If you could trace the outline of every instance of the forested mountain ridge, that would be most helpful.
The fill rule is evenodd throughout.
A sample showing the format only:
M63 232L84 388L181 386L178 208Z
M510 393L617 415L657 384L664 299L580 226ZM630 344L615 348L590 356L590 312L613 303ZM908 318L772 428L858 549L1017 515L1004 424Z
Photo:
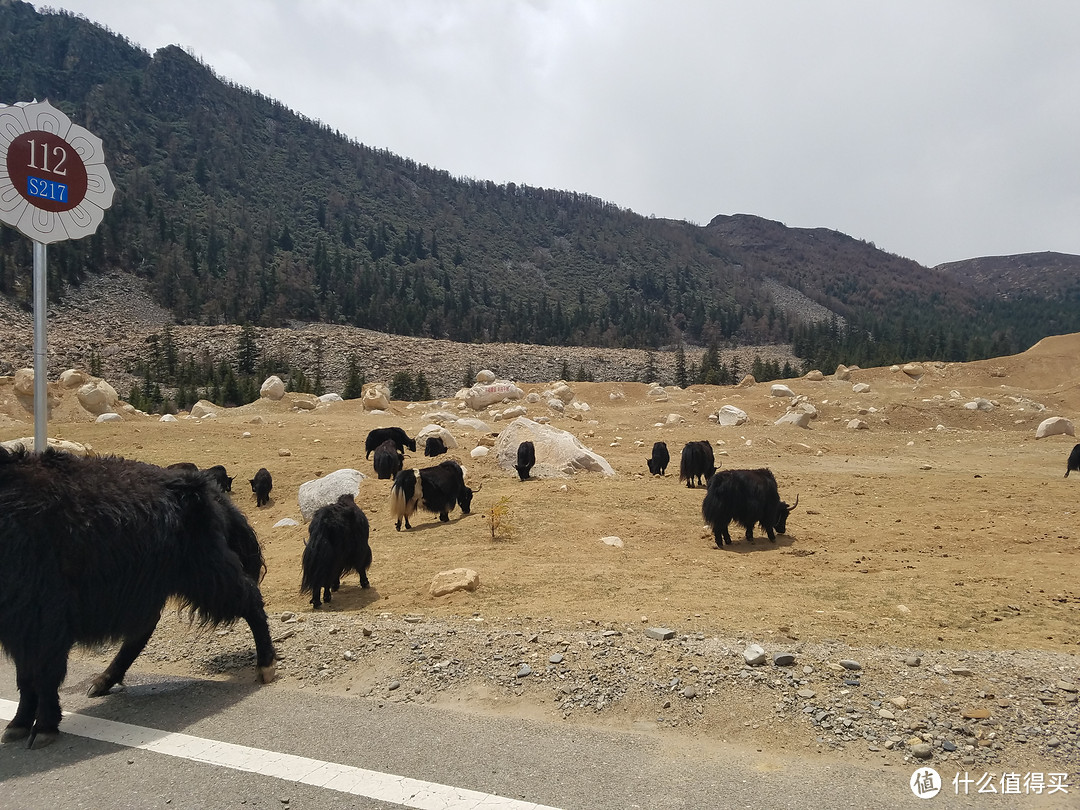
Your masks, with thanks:
M921 357L962 360L1023 349L1050 331L1080 331L1080 310L1049 321L1038 315L1039 296L1028 296L1021 310L958 275L922 266L831 230L790 228L755 216L718 216L705 227L639 215L583 193L462 178L350 139L260 94L222 81L206 66L175 45L151 55L123 38L68 12L39 13L28 3L0 0L0 103L47 99L101 138L118 194L95 236L50 248L50 295L55 298L89 274L118 269L147 279L155 296L180 322L278 325L290 320L351 324L375 330L472 342L503 341L638 348L794 341L797 354L823 369L835 360L863 364ZM24 303L29 299L30 242L10 228L0 229L0 292ZM811 323L773 296L778 284L836 314Z

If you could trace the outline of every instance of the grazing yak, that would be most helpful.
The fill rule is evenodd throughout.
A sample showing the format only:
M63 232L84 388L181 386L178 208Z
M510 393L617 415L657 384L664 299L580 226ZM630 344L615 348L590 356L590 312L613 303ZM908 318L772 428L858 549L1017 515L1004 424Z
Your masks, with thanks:
M463 468L456 460L446 460L435 466L419 469L402 470L395 478L390 497L390 512L396 521L395 528L400 531L403 520L406 529L412 529L409 519L421 505L425 510L439 514L440 522L449 522L448 512L457 504L464 514L469 514L474 491L465 484Z
M518 445L517 452L517 461L515 468L522 482L530 478L531 470L535 464L536 460L535 453L535 447L533 441L523 441Z
M226 468L222 465L215 465L203 471L201 473L218 486L224 492L231 493L232 483L235 478L228 476Z
M373 467L379 479L392 479L403 467L403 453L393 440L387 439L374 450Z
M650 474L662 476L666 475L666 468L670 461L670 455L666 443L662 441L654 442L651 458L647 458L648 467Z
M1080 472L1080 444L1076 444L1072 450L1067 462L1067 469L1064 477L1068 477L1071 471L1075 471Z
M370 458L372 452L388 440L393 441L402 454L407 447L411 452L416 452L416 444L414 439L410 438L401 427L390 427L388 428L377 428L370 431L367 436L365 442L366 458Z
M699 485L705 485L716 471L712 446L707 440L687 442L681 453L679 481L687 481L687 487L692 489L695 485L695 478Z
M249 482L257 501L257 507L261 507L269 503L270 495L272 488L272 476L266 468L260 468Z
M372 554L369 542L369 523L365 513L356 505L353 494L342 494L336 502L322 507L316 511L309 525L309 536L302 555L302 572L301 593L312 593L311 604L318 610L322 601L331 602L331 592L339 589L341 576L355 570L359 575L361 588L369 588L369 581L366 573L372 562Z
M717 547L733 543L727 527L732 520L744 526L747 543L753 543L753 528L758 522L764 527L770 541L775 542L775 533L786 534L786 519L798 504L798 497L792 506L780 500L776 480L770 469L740 470L721 470L711 478L702 505L702 514L705 522L712 526Z
M425 457L436 457L439 455L444 454L449 451L444 441L440 436L430 436L426 439L424 453Z
M40 454L0 449L0 646L14 663L19 694L18 708L0 737L3 743L26 739L32 749L55 741L61 716L58 689L66 675L68 654L75 644L92 645L123 641L110 665L90 683L88 696L103 696L120 681L150 639L168 598L176 597L202 625L215 625L245 619L254 637L258 678L265 683L274 679L275 652L258 583L265 567L257 537L240 510L201 473L178 471L115 457L82 458L51 448Z

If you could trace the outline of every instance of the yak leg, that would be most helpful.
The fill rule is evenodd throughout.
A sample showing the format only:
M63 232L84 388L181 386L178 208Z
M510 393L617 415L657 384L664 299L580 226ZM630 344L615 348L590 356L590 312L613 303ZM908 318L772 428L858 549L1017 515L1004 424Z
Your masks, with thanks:
M361 567L359 570L360 583L362 588L369 588L370 584L365 570Z
M0 742L7 743L25 739L30 736L38 705L38 692L31 680L26 673L25 663L16 660L16 680L19 693L19 702L15 715L8 724L0 737Z
M443 511L439 513L439 518L440 522L449 522L448 511Z
M58 727L62 716L58 691L66 675L67 663L66 651L62 654L50 656L43 660L33 679L35 683L37 709L33 727L29 735L27 747L33 749L42 748L54 742L58 737L59 731Z
M750 525L746 527L745 538L747 542L752 544L754 542L753 533L753 522Z
M133 638L125 639L119 650L104 672L94 678L86 693L88 697L100 697L108 694L113 686L122 682L130 666L141 653L149 641L156 627L156 622L143 634Z
M765 525L764 527L767 533L768 537L770 541L775 543L776 539L775 532L771 525Z
M272 641L267 618L261 594L256 586L252 583L248 583L250 589L247 604L242 614L252 633L256 647L257 675L260 682L265 684L270 683L276 678L276 652Z

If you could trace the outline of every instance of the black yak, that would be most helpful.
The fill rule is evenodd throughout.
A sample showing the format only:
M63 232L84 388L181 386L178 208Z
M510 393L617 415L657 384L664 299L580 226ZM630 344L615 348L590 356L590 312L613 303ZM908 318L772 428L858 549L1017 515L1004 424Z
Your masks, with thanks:
M235 478L228 476L226 468L222 465L215 465L202 471L202 474L219 487L224 492L231 493L232 483Z
M682 451L680 465L680 481L687 481L687 488L694 488L696 478L698 485L705 485L716 471L712 446L707 440L687 442Z
M702 505L702 517L713 529L716 545L721 547L732 542L727 526L733 520L745 527L747 543L753 543L753 527L759 522L767 533L769 540L775 542L775 533L786 534L786 519L798 504L798 497L792 506L780 500L776 480L770 469L740 470L721 470L711 478Z
M406 529L412 529L409 518L421 506L428 511L439 514L440 522L449 522L448 512L457 504L464 514L469 514L474 491L464 483L464 473L460 464L453 460L446 460L438 465L418 470L413 469L400 471L394 479L390 499L391 514L396 520L395 528L400 531L403 519Z
M429 436L426 440L425 444L424 455L427 457L436 457L447 452L448 449L443 439L439 436Z
M372 562L372 554L369 542L369 523L365 513L356 505L353 494L342 494L336 502L319 508L314 515L309 526L309 536L302 555L302 572L301 593L311 592L313 609L318 609L322 601L331 602L331 592L339 589L341 577L349 571L356 571L359 575L361 588L369 588L369 581L366 572Z
M662 476L666 475L666 468L670 461L670 455L666 443L662 441L654 442L651 458L647 458L648 468L651 474Z
M1068 477L1071 471L1075 471L1080 472L1080 444L1076 444L1072 450L1067 462L1067 469L1064 477Z
M367 436L365 442L366 458L370 458L372 452L387 440L391 440L403 452L406 447L412 452L416 452L416 442L408 436L401 427L390 427L388 428L377 428L370 431Z
M393 440L388 439L376 448L374 452L373 467L378 479L392 479L403 467L403 453Z
M249 480L252 490L256 497L258 507L268 504L270 499L270 493L272 489L272 477L268 470L264 468L260 468L252 479Z
M536 459L535 454L535 447L533 441L523 441L518 445L517 452L517 461L515 468L522 482L530 478L531 470L535 464Z
M175 596L201 624L214 625L244 618L254 636L258 677L263 683L273 680L275 656L258 582L265 567L256 535L241 512L201 473L177 471L115 457L83 458L51 449L39 454L0 449L0 644L14 663L20 697L17 711L0 738L3 743L29 738L29 747L40 747L56 740L61 714L58 689L65 677L70 647L123 641L109 667L92 681L88 696L103 696L118 682L149 641L167 600Z
M188 462L180 462L168 465L168 469L183 471L198 471L198 467L194 463Z

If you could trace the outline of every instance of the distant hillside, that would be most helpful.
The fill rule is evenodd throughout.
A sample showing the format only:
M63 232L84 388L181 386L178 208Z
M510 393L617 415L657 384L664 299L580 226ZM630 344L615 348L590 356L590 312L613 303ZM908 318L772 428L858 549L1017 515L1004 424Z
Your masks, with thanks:
M749 215L719 216L706 226L640 216L584 193L460 178L353 140L260 94L222 81L209 68L175 45L151 55L123 38L68 12L39 13L28 3L0 0L0 103L46 98L102 138L118 194L97 235L50 248L50 295L55 301L88 276L117 271L137 275L179 323L278 326L294 321L346 324L382 332L474 342L503 342L633 348L788 343L811 365L826 369L835 362L877 364L917 358L960 360L1013 353L1056 331L1080 331L1080 306L1051 320L1034 316L1043 293L1034 289L1019 308L954 274L921 266L834 231L797 229ZM0 292L25 307L30 299L30 243L10 228L0 229Z
M1036 296L1051 300L1076 296L1080 289L1080 256L1053 252L1036 253L976 258L939 265L936 269L963 284L1003 298L1019 298Z

